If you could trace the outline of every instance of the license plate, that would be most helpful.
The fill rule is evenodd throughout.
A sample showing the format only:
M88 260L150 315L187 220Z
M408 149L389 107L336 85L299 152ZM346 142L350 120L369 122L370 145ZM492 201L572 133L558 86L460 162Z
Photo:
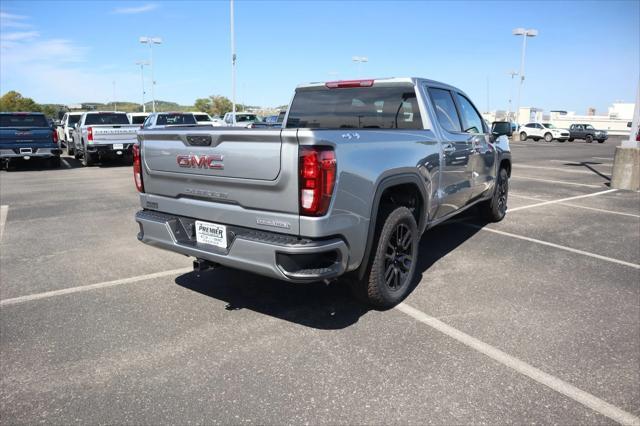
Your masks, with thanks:
M122 150L124 147L124 145L122 144L113 144L113 149L116 150Z
M199 221L195 221L196 233L196 239L198 243L208 244L227 249L226 226L222 225Z

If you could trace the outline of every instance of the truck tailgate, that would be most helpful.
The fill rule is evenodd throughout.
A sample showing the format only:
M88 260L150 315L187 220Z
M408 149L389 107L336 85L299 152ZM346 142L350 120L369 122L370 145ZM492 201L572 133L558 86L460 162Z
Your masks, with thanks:
M140 126L134 125L129 126L125 125L108 125L104 126L98 125L89 125L92 129L94 143L100 143L102 142L111 143L119 141L133 141L136 137L136 133Z
M222 223L244 225L260 223L261 218L274 218L269 214L260 217L260 213L277 212L286 213L291 226L287 231L297 231L297 221L293 223L291 215L298 215L298 148L295 130L222 128L199 128L141 130L139 134L141 144L145 193L150 201L157 195L166 201L157 208L166 212L201 218L214 217ZM248 220L246 213L251 213L253 219Z

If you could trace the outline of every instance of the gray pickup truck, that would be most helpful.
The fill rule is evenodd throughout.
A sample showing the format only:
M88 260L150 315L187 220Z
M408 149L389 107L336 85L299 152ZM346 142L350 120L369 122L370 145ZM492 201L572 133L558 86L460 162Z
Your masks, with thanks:
M94 162L110 158L125 157L131 157L133 146L136 142L136 133L140 126L130 123L126 113L122 112L85 112L76 123L72 134L74 147L73 151L76 159L82 159L83 166L91 166Z
M399 303L412 289L420 236L425 230L476 204L487 221L500 221L506 214L511 158L507 136L512 132L508 123L490 130L466 94L453 86L415 77L306 84L298 87L281 129L199 128L140 130L134 152L134 177L142 208L135 216L140 228L138 239L150 245L194 257L194 268L201 270L222 265L296 283L344 278L356 295L373 307L384 309Z

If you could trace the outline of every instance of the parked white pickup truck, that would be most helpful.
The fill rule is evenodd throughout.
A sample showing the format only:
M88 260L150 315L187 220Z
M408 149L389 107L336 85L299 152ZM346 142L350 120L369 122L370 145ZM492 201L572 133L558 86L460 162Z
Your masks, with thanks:
M136 132L141 127L130 123L126 113L122 112L85 112L75 126L73 133L74 154L76 159L82 158L82 164L89 167L96 161L111 158L124 156L132 158L132 147L136 140Z
M66 148L67 155L73 155L74 153L72 134L74 127L81 117L84 112L67 112L63 117L61 121L61 125L56 129L58 133L58 138L61 149L63 144Z

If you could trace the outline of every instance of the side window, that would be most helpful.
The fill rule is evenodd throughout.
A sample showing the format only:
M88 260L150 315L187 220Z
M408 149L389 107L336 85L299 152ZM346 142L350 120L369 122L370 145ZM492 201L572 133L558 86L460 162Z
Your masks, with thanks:
M464 125L464 132L469 133L485 133L485 130L483 126L483 120L469 100L460 94L456 93L457 100Z
M427 88L432 101L440 125L446 130L450 132L461 132L460 120L451 94L448 90L435 88Z
M151 125L152 117L154 116L150 115L145 119L145 120L142 127L147 128Z
M525 127L530 128L535 128L535 124L531 123L527 123Z

